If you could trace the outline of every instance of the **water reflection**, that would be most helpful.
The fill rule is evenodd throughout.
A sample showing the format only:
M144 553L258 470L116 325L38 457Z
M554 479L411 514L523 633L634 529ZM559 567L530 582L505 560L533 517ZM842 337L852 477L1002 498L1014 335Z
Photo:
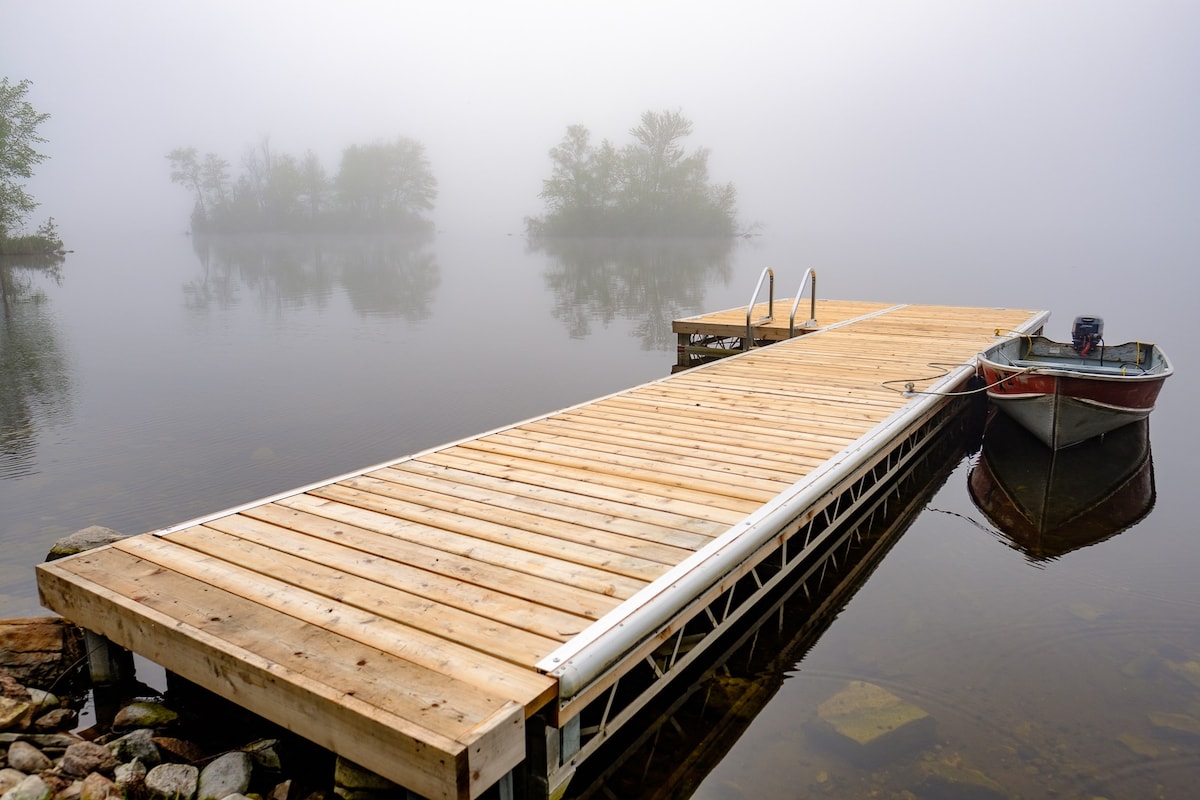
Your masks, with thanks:
M546 241L537 247L553 259L544 280L554 295L553 315L564 322L572 338L588 336L595 321L606 325L618 317L636 322L635 332L644 350L672 351L676 343L669 323L674 319L696 313L702 310L706 286L715 282L728 283L732 274L731 256L733 239L679 240L635 240L571 239Z
M356 312L418 321L428 318L430 305L441 280L429 237L415 236L316 237L262 236L228 237L198 236L192 245L202 267L201 275L184 286L187 307L192 310L227 309L240 303L239 289L245 287L259 306L266 309L312 305L321 308L328 304L336 288L341 288Z
M970 498L1013 547L1020 549L1032 563L1053 560L1075 550L1109 539L1143 519L1152 510L1155 500L1154 475L1147 420L1128 425L1069 448L1051 450L1004 414L996 414L988 423L980 458L968 476Z
M615 736L567 785L567 798L638 798L642 800L692 797L768 704L912 523L964 455L977 447L977 432L966 418L961 427L943 432L881 493L877 501L844 524L830 549L837 557L811 566L809 573L764 602L759 618L712 649L716 654L655 699L642 714L646 723L626 726L634 732ZM758 787L744 786L729 797L774 796L757 792Z
M53 318L47 311L47 296L35 287L35 276L45 277L61 284L62 256L37 256L20 258L0 257L0 480L22 477L33 473L36 460L37 437L40 429L63 419L69 414L70 378Z

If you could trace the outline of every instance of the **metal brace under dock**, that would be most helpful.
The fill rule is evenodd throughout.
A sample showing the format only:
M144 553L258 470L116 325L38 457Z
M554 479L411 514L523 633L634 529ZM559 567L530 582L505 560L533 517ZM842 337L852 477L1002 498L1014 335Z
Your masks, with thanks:
M948 398L973 376L975 356L1002 335L1040 331L1049 315L1042 311L819 301L807 332L610 396L37 567L41 602L66 618L426 798L474 798L491 789L533 797L557 797L580 763L761 597L815 557L841 519L863 504L941 428Z

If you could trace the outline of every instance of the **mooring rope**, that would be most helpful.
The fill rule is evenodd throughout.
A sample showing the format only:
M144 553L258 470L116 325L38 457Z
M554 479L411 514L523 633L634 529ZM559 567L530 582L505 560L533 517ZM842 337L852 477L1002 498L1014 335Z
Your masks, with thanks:
M935 368L944 368L941 373L930 376L916 378L892 379L881 382L881 386L898 392L906 396L915 395L926 395L952 397L973 395L987 390L1002 383L1015 375L1030 373L1036 371L1037 367L1019 367L1015 372L989 384L983 386L955 392L939 392L920 390L915 389L915 382L933 381L944 377L954 370L964 366L971 367L976 365L972 362L959 363L950 365L936 362L930 362L926 365ZM897 388L891 384L903 384L903 388Z

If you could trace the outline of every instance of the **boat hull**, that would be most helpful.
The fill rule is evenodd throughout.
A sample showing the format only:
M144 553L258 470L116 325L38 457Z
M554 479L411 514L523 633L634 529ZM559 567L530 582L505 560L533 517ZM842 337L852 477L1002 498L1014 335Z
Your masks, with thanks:
M995 412L987 424L980 457L967 476L970 498L1010 545L1024 552L1031 561L1047 561L1108 539L1141 521L1153 508L1155 499L1154 474L1147 420L1121 427L1102 439L1095 438L1068 449L1049 451L1012 418Z
M1048 447L1055 449L1071 446L1148 417L1153 410L1164 381L1173 372L1169 362L1154 344L1136 343L1100 348L1099 354L1091 357L1079 357L1071 347L1038 336L1004 341L980 356L980 369L988 387L987 394L992 404L1026 428Z

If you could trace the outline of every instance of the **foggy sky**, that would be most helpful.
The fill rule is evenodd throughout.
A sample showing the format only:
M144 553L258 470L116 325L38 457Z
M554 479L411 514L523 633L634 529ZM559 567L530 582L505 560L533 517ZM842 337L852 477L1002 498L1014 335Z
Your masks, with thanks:
M712 181L736 183L741 218L777 235L805 232L883 236L901 230L983 238L1076 225L1082 233L1127 225L1153 236L1200 215L1200 3L1183 0L877 0L869 2L419 2L83 2L0 0L0 74L34 82L28 100L52 117L43 129L47 159L27 188L41 204L30 224L54 215L68 241L100 231L184 230L192 201L168 180L167 150L186 144L224 156L238 175L243 149L267 135L278 152L316 151L332 175L342 147L403 135L423 142L441 190L434 218L443 231L519 232L525 215L541 213L540 181L550 173L547 152L575 122L620 146L645 110L679 109L695 123L688 147L708 147Z

